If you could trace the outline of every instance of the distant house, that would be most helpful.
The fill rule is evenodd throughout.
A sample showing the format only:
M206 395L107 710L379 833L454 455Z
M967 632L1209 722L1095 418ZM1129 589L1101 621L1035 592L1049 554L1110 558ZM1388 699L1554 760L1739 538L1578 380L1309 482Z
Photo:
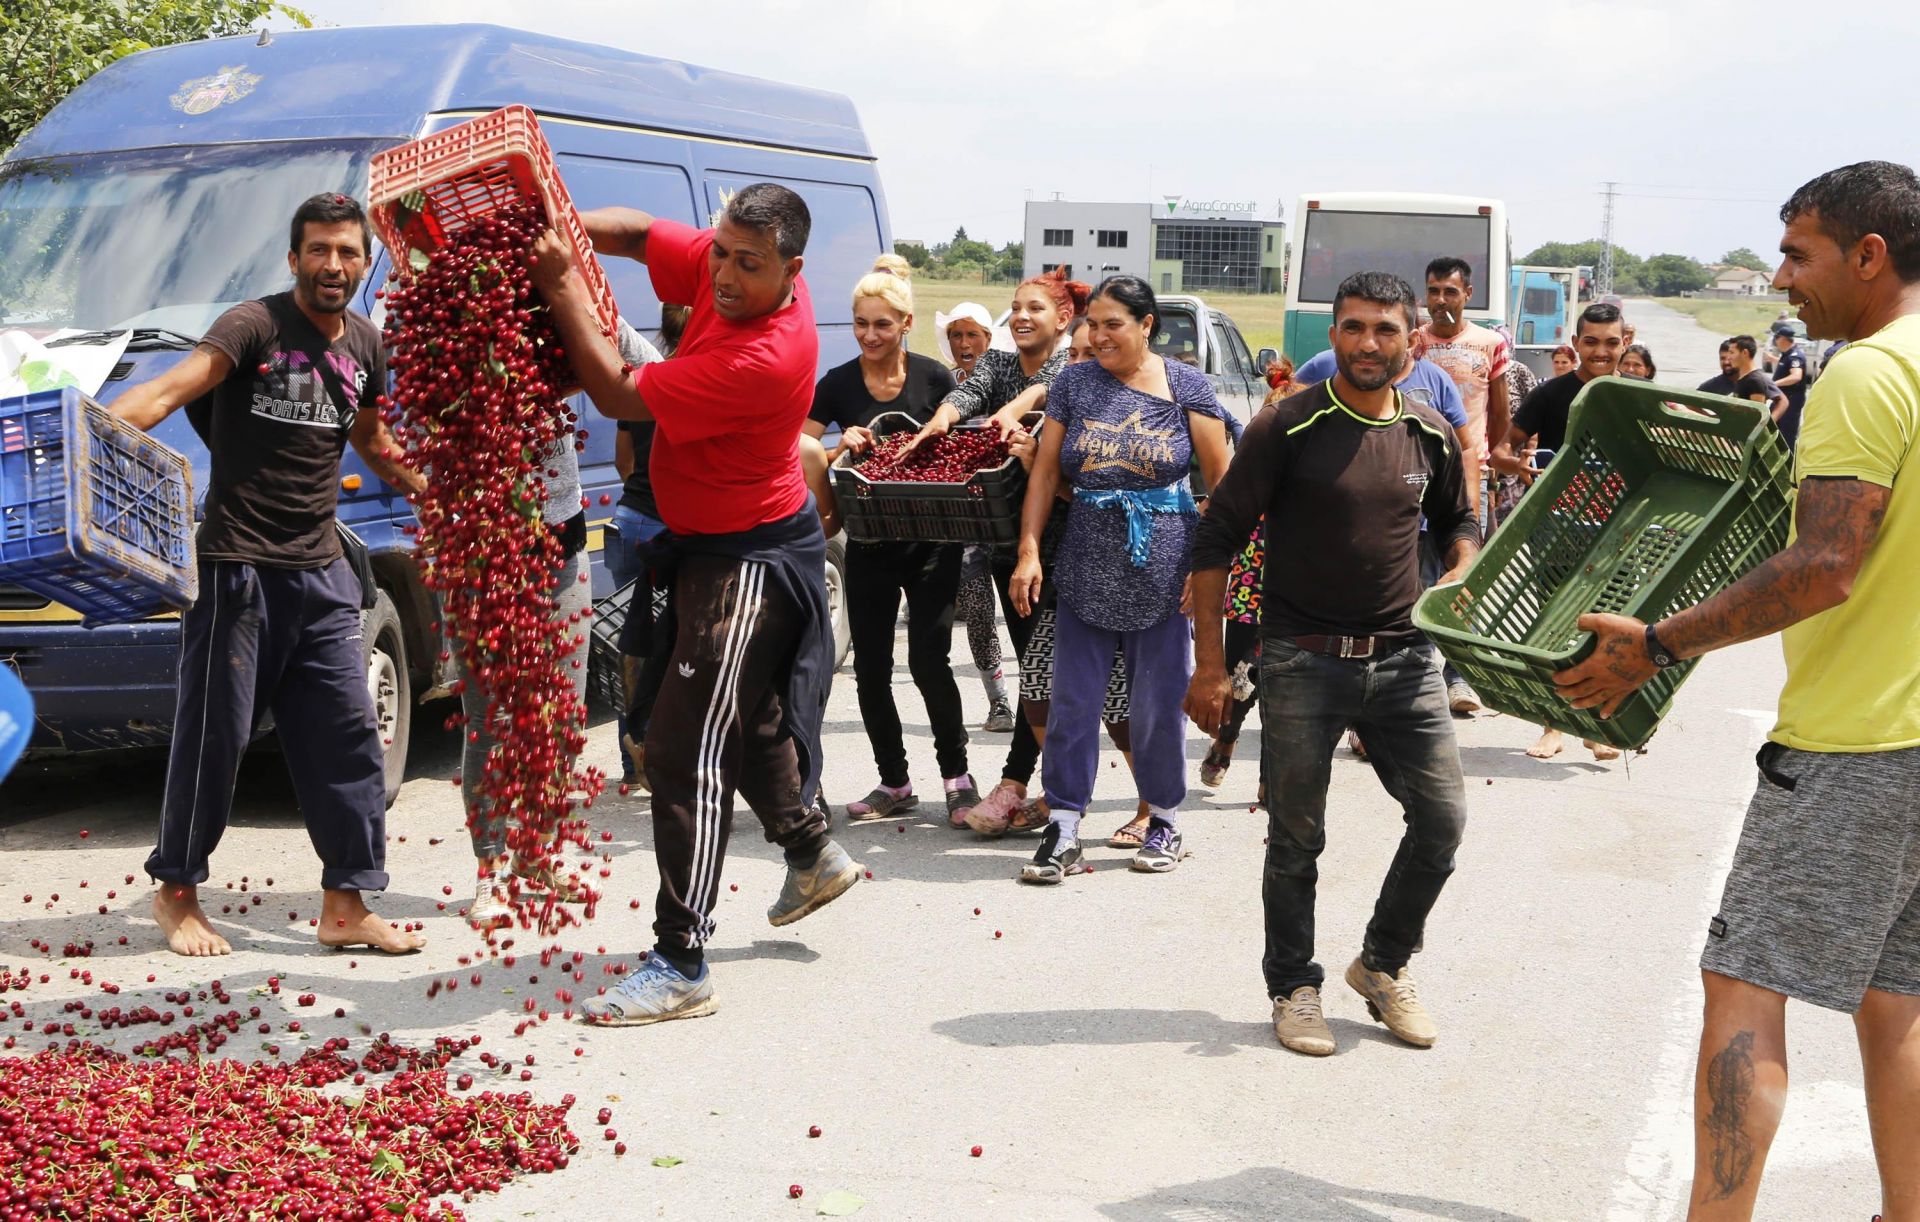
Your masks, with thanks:
M1772 276L1769 272L1735 267L1730 267L1716 273L1713 286L1716 291L1741 296L1765 296L1771 293Z

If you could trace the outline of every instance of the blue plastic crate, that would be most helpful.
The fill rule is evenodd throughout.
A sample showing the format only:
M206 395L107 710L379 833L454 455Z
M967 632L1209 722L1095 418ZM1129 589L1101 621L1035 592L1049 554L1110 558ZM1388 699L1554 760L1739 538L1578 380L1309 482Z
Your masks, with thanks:
M127 622L191 605L197 595L191 467L184 456L116 418L91 399L70 388L0 400L0 581L17 584L81 612L89 623Z

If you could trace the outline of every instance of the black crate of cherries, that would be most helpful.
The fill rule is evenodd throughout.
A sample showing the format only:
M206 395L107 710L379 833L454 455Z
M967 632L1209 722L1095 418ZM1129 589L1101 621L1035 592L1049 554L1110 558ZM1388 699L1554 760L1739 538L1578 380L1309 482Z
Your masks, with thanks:
M901 452L920 426L905 413L883 413L870 422L877 444L864 455L841 454L829 472L847 536L858 541L901 541L1009 544L1017 541L1027 472L989 423L965 424L903 456ZM1038 425L1037 412L1026 420L1029 429Z

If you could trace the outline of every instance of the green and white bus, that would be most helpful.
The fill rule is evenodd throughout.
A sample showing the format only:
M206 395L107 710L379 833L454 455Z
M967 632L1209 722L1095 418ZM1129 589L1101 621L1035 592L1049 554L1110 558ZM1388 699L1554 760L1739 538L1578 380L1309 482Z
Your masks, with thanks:
M1508 321L1510 243L1505 204L1497 199L1403 192L1343 192L1302 195L1293 214L1298 230L1290 254L1284 322L1285 353L1297 364L1328 348L1334 292L1345 277L1361 271L1386 271L1404 278L1423 302L1426 265L1434 258L1448 255L1465 259L1473 269L1474 291L1466 312L1467 320L1486 327Z

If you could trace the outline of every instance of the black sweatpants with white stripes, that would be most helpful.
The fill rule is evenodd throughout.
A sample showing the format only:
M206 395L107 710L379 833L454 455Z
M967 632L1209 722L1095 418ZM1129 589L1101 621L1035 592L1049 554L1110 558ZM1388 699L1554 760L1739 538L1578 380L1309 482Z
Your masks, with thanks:
M810 860L829 840L821 811L801 805L802 781L794 742L782 726L781 671L794 652L802 612L769 576L766 563L695 554L683 559L673 577L677 633L646 737L646 770L651 792L660 883L654 928L659 947L673 959L699 958L713 931L712 917L730 830L735 794L745 799L763 825L767 839L795 859Z

